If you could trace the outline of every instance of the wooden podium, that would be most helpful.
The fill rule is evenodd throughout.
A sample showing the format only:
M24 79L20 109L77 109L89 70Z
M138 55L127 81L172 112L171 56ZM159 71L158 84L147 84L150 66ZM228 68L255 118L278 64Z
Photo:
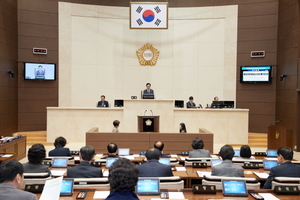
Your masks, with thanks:
M292 140L293 137L291 133L286 130L286 128L278 125L273 125L268 127L268 149L275 149L277 150L281 147L289 147L292 149L293 149L293 145Z
M138 116L138 132L159 132L159 116Z

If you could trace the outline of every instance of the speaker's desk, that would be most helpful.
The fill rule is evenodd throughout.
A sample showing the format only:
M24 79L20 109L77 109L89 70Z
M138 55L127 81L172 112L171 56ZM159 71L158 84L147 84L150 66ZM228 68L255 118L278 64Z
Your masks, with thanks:
M85 144L85 133L93 127L99 127L99 132L111 132L113 127L112 122L117 119L121 122L119 128L120 132L138 132L138 116L151 115L159 116L159 133L175 133L179 132L179 124L182 122L186 124L188 133L199 133L199 128L203 128L214 134L214 153L218 152L221 146L225 144L248 144L248 121L249 109L196 109L174 108L175 100L145 100L147 99L133 100L129 99L124 101L124 107L110 107L106 108L86 107L47 107L47 142L54 142L55 138L59 136L64 136L69 142L80 143L79 145Z

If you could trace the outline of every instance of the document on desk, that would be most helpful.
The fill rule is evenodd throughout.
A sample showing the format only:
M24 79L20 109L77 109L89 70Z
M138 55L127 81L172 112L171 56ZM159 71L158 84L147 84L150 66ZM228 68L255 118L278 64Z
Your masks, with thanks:
M105 170L103 173L103 175L104 177L108 177L109 173L109 170Z
M47 180L46 181L44 187L44 188L41 195L39 200L59 200L60 196L60 191L63 177L58 177L58 178Z
M176 169L176 171L186 171L186 168L184 167L175 167Z
M94 199L106 199L107 197L110 193L110 191L95 191L93 198Z
M9 157L13 156L13 154L5 154L1 157Z
M268 200L281 200L273 195L274 194L269 193L257 193L260 195L265 199Z
M260 178L265 179L267 179L269 175L270 174L265 173L261 173L255 172L253 171L254 174Z
M198 176L201 177L207 176L211 176L211 172L209 172L197 171Z
M53 177L54 176L63 176L66 172L68 170L65 169L61 169L63 170L50 170Z

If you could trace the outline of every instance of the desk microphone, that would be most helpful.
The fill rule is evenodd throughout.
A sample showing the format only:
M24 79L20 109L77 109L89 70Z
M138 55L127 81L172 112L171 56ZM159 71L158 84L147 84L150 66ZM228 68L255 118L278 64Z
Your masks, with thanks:
M147 111L146 109L144 112L144 117L145 115L145 114Z
M153 111L151 109L150 111L152 114L153 117Z
M269 127L270 126L279 122L281 122L281 120L277 120L271 123L270 123Z

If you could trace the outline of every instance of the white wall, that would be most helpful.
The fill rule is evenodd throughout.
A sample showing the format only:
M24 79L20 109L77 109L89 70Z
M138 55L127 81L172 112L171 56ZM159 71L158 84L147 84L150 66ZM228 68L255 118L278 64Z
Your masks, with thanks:
M194 96L195 102L203 105L210 104L214 96L219 96L220 100L236 100L236 65L237 31L237 6L200 7L196 8L169 8L169 28L165 30L138 30L129 28L129 8L87 5L59 2L59 107L94 107L102 94L106 95L106 99L112 104L114 99L121 98L127 99L134 95L140 97L140 91L145 88L147 81L151 83L157 99L182 99L187 101L189 96ZM160 53L156 66L140 66L135 52L146 43L152 44Z

